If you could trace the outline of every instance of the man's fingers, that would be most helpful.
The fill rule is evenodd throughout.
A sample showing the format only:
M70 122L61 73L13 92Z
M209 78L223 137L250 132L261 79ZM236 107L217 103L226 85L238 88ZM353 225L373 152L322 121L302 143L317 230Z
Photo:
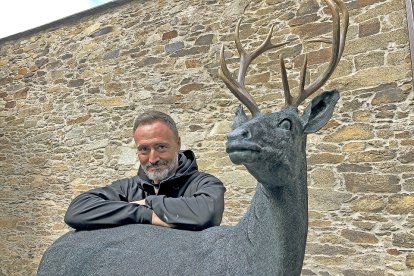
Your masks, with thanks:
M129 202L132 203L140 205L146 205L145 199L141 199L141 200Z
M154 211L152 214L152 224L155 225L167 227L173 227L173 225L171 224L169 224L161 220L155 213Z

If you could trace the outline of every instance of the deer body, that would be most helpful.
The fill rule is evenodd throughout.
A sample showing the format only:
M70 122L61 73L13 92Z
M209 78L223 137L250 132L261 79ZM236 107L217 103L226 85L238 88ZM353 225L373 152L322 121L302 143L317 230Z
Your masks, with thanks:
M228 135L226 150L232 162L236 164L243 164L258 182L250 208L238 224L234 227L224 226L213 227L199 232L179 230L149 225L129 225L108 229L67 233L55 242L45 253L38 270L38 275L213 275L300 275L305 251L308 217L307 200L306 138L309 133L315 133L327 123L339 98L339 94L336 90L324 92L314 97L301 116L298 111L297 106L326 82L337 64L343 51L348 21L348 16L345 6L338 0L325 0L333 13L333 23L332 58L326 71L307 87L304 82L306 73L306 58L302 70L298 96L293 99L288 86L283 58L281 58L282 78L284 85L285 107L278 112L263 115L243 84L248 66L252 60L267 50L285 45L291 41L275 45L270 42L271 32L261 46L249 54L242 48L238 35L239 23L236 29L236 45L241 57L238 80L233 79L225 63L223 47L221 54L220 76L230 90L251 112L252 117L248 118L241 107L237 111L232 130ZM345 27L341 31L339 11L336 6L341 10Z
M44 256L38 275L219 275L300 275L305 245L306 231L292 231L292 225L284 219L288 214L279 211L287 209L277 207L277 202L270 198L259 183L252 202L252 206L240 223L234 227L218 226L199 232L183 231L147 225L130 225L109 229L79 232L70 232L57 241L47 252ZM301 229L296 224L293 229ZM282 248L277 253L274 248ZM276 210L276 214L271 213Z

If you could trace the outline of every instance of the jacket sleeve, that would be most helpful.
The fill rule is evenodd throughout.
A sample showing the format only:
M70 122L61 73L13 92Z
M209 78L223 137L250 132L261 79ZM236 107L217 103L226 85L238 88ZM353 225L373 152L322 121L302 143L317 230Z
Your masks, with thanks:
M221 222L224 209L224 194L226 189L221 181L210 175L206 175L201 180L197 186L197 190L190 196L185 197L171 198L167 197L164 195L151 195L146 198L146 202L159 218L168 223L173 224L178 228L192 230L201 230L213 226L218 226Z
M134 197L133 192L130 187L129 179L125 179L114 182L108 186L91 190L81 194L74 199L69 206L64 219L65 223L78 230L89 230L123 225L135 223L145 223L150 224L152 220L152 210L146 206L129 203L130 199ZM138 200L142 198L134 198L134 200Z

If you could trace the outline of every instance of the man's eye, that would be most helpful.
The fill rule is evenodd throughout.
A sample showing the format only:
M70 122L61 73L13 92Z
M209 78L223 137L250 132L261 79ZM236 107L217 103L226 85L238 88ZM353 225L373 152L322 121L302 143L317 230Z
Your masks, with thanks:
M138 147L137 151L139 152L137 153L144 153L148 151L148 147Z
M165 145L157 145L156 149L158 150L156 151L162 151L167 149L167 146Z

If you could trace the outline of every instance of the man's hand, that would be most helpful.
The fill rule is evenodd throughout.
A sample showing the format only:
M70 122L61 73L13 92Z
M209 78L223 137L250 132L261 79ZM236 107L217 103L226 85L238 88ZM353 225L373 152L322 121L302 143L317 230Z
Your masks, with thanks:
M167 223L163 221L156 215L154 211L152 213L152 224L155 225L166 227L174 227L174 225L172 224Z
M137 204L140 205L146 205L145 199L141 199L141 200L130 202L131 203Z
M157 216L153 210L152 213L152 225L154 225L166 227L174 227L174 225L173 224L169 224L165 222L158 217L158 214ZM132 203L140 205L146 205L145 199L141 199L141 200L130 202Z

